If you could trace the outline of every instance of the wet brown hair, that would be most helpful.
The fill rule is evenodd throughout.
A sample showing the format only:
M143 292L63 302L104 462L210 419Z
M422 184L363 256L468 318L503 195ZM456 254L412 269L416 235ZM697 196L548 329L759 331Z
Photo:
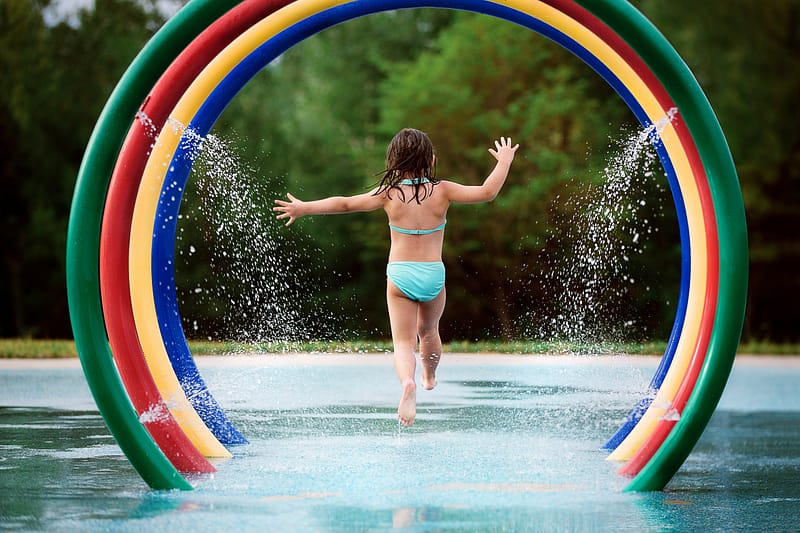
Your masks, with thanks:
M393 188L400 192L402 202L414 200L420 203L431 193L435 185L439 183L435 176L435 166L433 145L427 134L419 130L411 128L404 128L396 134L387 147L386 162L386 168L376 190L375 195L387 192L388 196ZM404 192L400 186L402 180L409 177L415 179L426 178L431 184L430 190L424 184L418 183L413 184L414 192L410 199L406 200Z

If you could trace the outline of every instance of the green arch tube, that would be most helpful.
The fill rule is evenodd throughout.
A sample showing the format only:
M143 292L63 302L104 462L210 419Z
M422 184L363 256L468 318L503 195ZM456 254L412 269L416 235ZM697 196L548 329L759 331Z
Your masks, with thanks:
M112 434L136 470L150 487L156 489L192 489L190 485L172 465L153 441L141 423L127 395L113 361L106 334L99 291L99 244L103 207L115 160L135 113L161 74L194 37L225 12L237 4L239 0L194 0L167 22L134 59L109 98L92 133L78 175L70 214L67 241L66 271L68 299L75 343L88 384L99 410Z

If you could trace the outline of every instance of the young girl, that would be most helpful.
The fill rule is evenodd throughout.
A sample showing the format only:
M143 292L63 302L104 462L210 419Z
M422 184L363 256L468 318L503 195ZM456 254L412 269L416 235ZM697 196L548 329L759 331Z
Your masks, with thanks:
M419 338L422 387L429 391L436 386L435 373L442 351L438 325L445 305L445 270L442 260L442 252L446 213L451 203L479 203L493 200L505 182L518 145L512 147L510 138L501 137L489 151L498 162L481 186L468 186L437 179L435 175L435 157L432 143L424 132L408 128L397 133L388 146L385 172L377 187L368 193L346 197L339 196L304 202L287 193L288 201L276 200L277 219L286 219L286 227L302 216L370 211L383 208L388 217L391 241L387 270L387 300L394 350L394 365L402 387L402 394L398 409L399 422L406 426L412 425L416 416L415 349Z

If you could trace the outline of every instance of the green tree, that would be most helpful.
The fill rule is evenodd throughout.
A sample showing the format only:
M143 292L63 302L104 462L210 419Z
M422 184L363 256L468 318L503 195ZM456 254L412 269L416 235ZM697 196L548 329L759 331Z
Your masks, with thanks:
M2 290L3 307L2 336L68 336L70 332L65 292L64 261L67 221L72 190L86 141L105 100L124 69L152 32L160 18L153 9L131 0L99 0L94 9L79 11L75 26L62 22L50 27L44 22L43 12L49 3L32 0L4 0L0 6L0 67L3 72L0 96L0 130L6 153L0 172L7 191L2 200L2 229L5 236L2 263L4 283Z

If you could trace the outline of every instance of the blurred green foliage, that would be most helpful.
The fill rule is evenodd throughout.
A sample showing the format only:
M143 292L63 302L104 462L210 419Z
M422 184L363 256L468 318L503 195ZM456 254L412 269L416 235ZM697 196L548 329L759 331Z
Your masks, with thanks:
M97 0L96 9L79 11L73 24L46 25L44 15L51 6L46 0L3 0L0 4L0 137L4 153L0 167L4 192L0 197L0 230L4 235L0 263L2 274L0 336L69 336L70 329L65 290L65 258L67 219L77 171L92 128L111 90L127 66L158 25L160 18L153 9L142 4L124 0Z
M556 304L577 279L560 279L559 272L574 262L577 223L603 179L603 167L638 126L618 96L593 72L566 51L528 30L480 15L425 8L384 13L335 26L292 48L255 77L231 103L212 132L229 142L234 155L248 168L254 215L267 227L276 244L230 255L203 204L203 179L208 170L199 164L184 200L181 246L194 246L176 265L182 309L189 336L221 338L237 335L231 323L256 324L274 318L268 313L245 313L229 294L250 291L241 270L261 265L258 254L275 254L277 268L295 269L297 277L279 275L282 293L271 295L317 321L298 336L356 338L389 337L383 294L388 235L382 212L302 220L287 230L272 219L271 200L289 191L303 199L368 191L382 169L385 145L398 128L412 126L428 131L436 146L439 177L478 184L494 163L486 151L495 137L511 134L522 146L504 190L493 204L451 207L444 254L448 270L448 305L442 325L444 339L535 338L549 335L551 320L561 320ZM0 168L5 186L0 217L3 232L1 336L65 337L70 331L64 288L64 251L69 202L82 153L100 109L126 66L163 20L153 3L124 0L100 0L68 21L52 20L52 5L45 0L4 0L0 5L0 132L6 156ZM747 208L752 261L745 338L797 342L800 312L792 299L800 295L798 220L800 216L800 108L794 103L800 91L800 4L797 0L706 2L642 0L635 3L670 40L695 73L719 117L737 164ZM608 273L589 334L611 333L620 340L666 339L675 311L680 251L675 220L664 184L648 180L636 193L649 201L637 214L655 229L625 266L637 282L631 286ZM200 283L217 287L200 298L192 296ZM620 229L618 240L631 237Z

